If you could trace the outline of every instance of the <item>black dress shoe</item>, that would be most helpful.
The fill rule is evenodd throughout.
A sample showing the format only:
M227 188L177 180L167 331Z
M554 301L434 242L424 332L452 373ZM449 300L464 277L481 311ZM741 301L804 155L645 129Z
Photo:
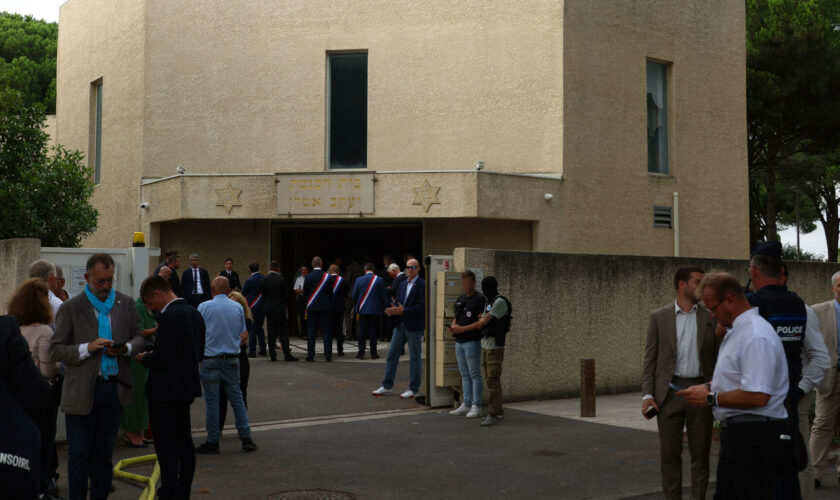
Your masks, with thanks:
M376 353L375 352L371 354L371 359L378 359L381 357Z
M256 353L250 353L249 355L248 353L248 358L255 358L257 357Z
M266 356L267 354L267 352L265 351L260 351L259 354L259 356Z
M277 361L276 356L275 358L271 358L270 360L271 362L275 362Z
M306 358L306 362L314 362L314 358L308 357Z
M290 362L294 362L299 361L299 358L295 357L291 355L287 355L284 357L284 361Z
M364 359L364 353L359 352L356 356L356 359Z
M332 357L330 356L325 356L326 362L330 362L332 361Z
M214 455L219 454L220 450L219 447L219 443L215 443L205 442L196 448L195 451L196 454L210 454Z
M241 439L242 443L242 450L245 452L252 452L257 450L257 446L256 445L251 438L243 438L245 439Z
M341 350L339 351L338 352L338 356L342 357L344 356L344 352L345 351Z
M822 486L820 479L815 479L815 489L820 489Z

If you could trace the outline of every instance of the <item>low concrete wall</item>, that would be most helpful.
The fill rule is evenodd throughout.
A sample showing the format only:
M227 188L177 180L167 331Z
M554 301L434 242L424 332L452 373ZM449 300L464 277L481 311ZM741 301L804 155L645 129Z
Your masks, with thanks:
M27 271L29 264L40 258L40 239L9 239L0 241L0 262L4 263L6 272L0 274L0 311L6 312L8 302L18 285L28 277Z
M650 311L674 300L673 277L676 268L687 265L699 265L707 271L727 271L747 282L748 260L718 260L658 257L582 255L458 248L455 252L455 269L481 268L484 276L493 275L498 279L500 292L510 298L513 306L513 321L507 344L504 363L503 384L506 401L578 395L581 358L595 358L598 393L640 391L640 379L646 330ZM829 284L831 275L840 269L840 264L791 262L789 286L809 304L830 300Z

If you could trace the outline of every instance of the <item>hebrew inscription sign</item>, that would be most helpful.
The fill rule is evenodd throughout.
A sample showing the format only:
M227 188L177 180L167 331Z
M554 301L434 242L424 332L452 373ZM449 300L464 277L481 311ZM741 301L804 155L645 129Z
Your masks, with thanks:
M362 172L326 172L322 174L278 174L276 178L278 193L278 214L284 214L374 214L374 174Z

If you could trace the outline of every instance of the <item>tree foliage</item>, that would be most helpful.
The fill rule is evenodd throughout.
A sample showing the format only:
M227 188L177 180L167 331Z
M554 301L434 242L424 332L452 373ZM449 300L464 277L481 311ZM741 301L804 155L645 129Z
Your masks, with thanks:
M799 187L803 196L812 197L805 210L810 216L801 226L813 228L813 222L819 218L817 207L832 203L831 197L825 198L816 186L829 178L816 175L820 168L812 168L814 161L837 150L840 143L840 19L840 3L835 0L747 0L747 86L748 152L750 179L751 239L754 244L765 239L777 239L779 222L789 222L794 208L791 187ZM812 175L813 189L805 189L796 173L807 171ZM829 249L829 258L836 260L836 237L833 252Z
M84 166L82 153L58 146L48 151L48 136L43 129L45 118L42 104L28 104L20 92L8 89L0 91L0 194L0 239L13 238L40 238L43 246L78 247L83 237L95 231L98 212L89 202L93 192L92 171Z
M26 16L4 12L0 12L0 88L10 88L19 91L27 104L42 103L47 113L55 114L56 88L56 68L58 25Z

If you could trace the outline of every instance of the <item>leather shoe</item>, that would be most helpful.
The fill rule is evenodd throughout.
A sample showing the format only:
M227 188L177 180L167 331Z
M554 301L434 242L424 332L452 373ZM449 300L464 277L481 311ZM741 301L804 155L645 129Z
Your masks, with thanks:
M252 452L257 450L257 446L250 437L249 438L245 438L241 439L242 443L242 450L245 452Z
M248 356L248 358L255 358L257 357L256 353L249 353Z
M356 356L356 359L364 359L364 353L359 352Z
M327 362L331 362L332 360L332 356L325 356L326 363Z
M381 357L377 354L379 353L372 353L371 355L371 359L378 359Z
M290 362L294 362L299 361L299 358L295 357L291 355L287 355L284 357L284 361Z
M220 450L219 447L219 443L215 443L205 442L196 448L195 451L196 454L210 454L214 455L219 454Z
M342 351L338 351L338 356L342 357L344 356L344 352Z
M260 351L259 354L259 356L266 356L267 354L267 352L265 351Z
M314 362L314 358L308 357L306 358L306 362Z

